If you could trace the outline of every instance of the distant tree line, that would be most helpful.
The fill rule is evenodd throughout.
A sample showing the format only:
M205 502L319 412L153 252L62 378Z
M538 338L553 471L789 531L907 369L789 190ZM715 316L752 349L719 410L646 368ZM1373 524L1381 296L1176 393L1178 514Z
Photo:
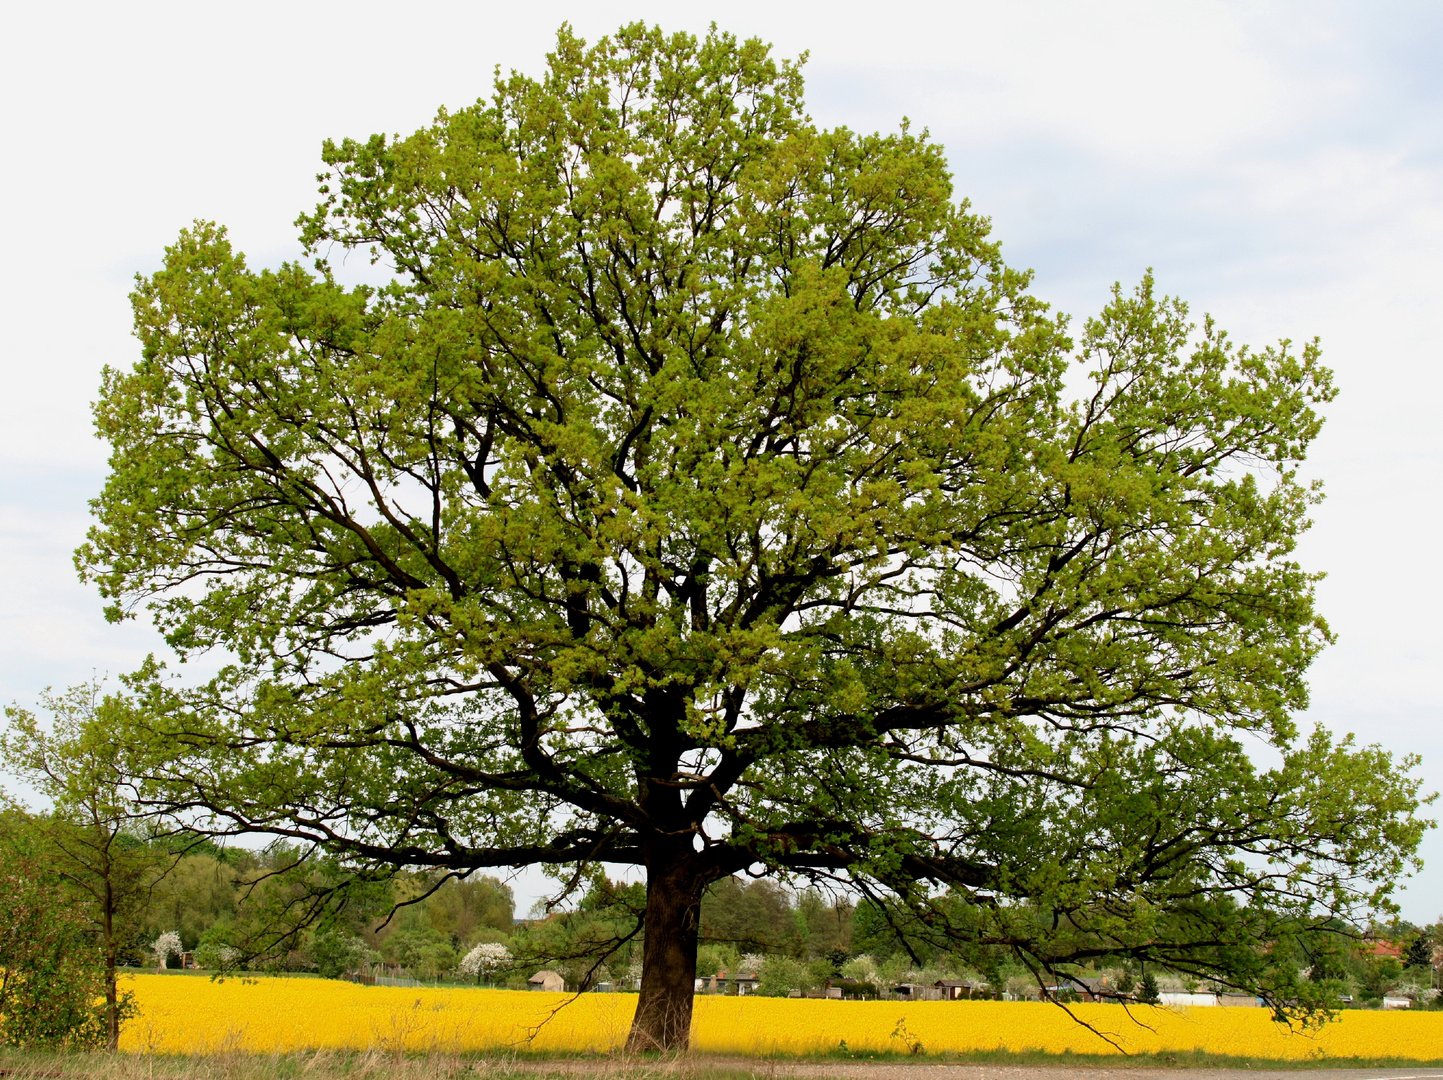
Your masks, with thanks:
M572 989L636 988L641 975L647 893L644 883L613 880L599 873L560 892L581 897L571 910L539 910L517 920L512 890L497 877L432 870L362 870L314 847L279 841L260 849L237 847L142 811L131 787L134 765L109 734L108 711L125 705L92 682L43 698L50 724L12 706L0 745L0 760L49 802L45 811L31 811L0 793L0 1042L21 1046L116 1047L121 1026L134 1009L116 970L192 964L219 977L241 971L338 977L366 973L521 989L539 968L557 970ZM1068 979L1108 975L1119 989L1145 1002L1161 989L1195 989L1200 981L1165 965L1112 959L1109 967L1074 965L1050 986L1003 948L962 950L930 920L881 896L787 888L776 880L732 875L711 884L699 909L697 979L750 974L761 994L805 993L839 983L860 994L884 994L896 983L964 979L994 995L1067 997ZM1400 921L1363 928L1336 921L1327 934L1254 947L1327 999L1367 1005L1392 992L1435 1006L1437 969L1443 958L1443 923L1422 928ZM949 896L945 925L963 925L971 916L965 898Z
M179 968L183 957L219 977L241 972L301 974L332 978L368 971L428 981L524 989L529 976L543 967L560 972L571 989L634 989L640 972L645 886L600 877L575 908L517 919L512 889L496 877L475 875L463 881L433 873L397 873L375 881L358 878L333 861L283 843L256 850L224 846L184 830L162 831L150 822L123 830L119 844L151 875L114 921L111 947L119 969L155 970L155 940L173 930L181 951L163 958L166 968ZM924 927L898 924L894 913L872 899L788 889L774 881L727 877L711 886L702 903L698 977L757 975L756 993L782 995L841 984L856 992L883 995L895 984L958 978L1014 998L1041 994L1033 974L1000 953L992 963L929 944ZM55 848L68 827L53 814L30 814L12 805L0 815L0 1001L4 1041L24 1045L105 1045L108 1016L92 1004L104 996L105 949L96 897L68 879ZM1281 958L1355 1005L1376 1004L1386 993L1410 996L1419 1006L1435 1004L1436 961L1443 960L1443 923L1422 927L1401 921L1367 928L1340 926L1331 951ZM1113 985L1145 1001L1144 984L1169 990L1206 988L1164 967L1115 964L1076 970L1079 979L1109 974ZM479 946L495 946L486 965L466 967L464 958ZM131 1009L121 992L120 1019Z

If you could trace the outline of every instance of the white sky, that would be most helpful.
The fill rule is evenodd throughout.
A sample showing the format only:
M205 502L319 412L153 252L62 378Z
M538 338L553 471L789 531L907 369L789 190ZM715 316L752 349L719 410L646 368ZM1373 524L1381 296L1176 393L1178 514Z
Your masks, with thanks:
M808 50L809 106L819 123L890 131L904 114L946 145L960 192L991 217L1011 263L1037 269L1036 292L1079 317L1097 309L1114 279L1130 284L1152 265L1162 288L1213 314L1243 342L1320 336L1342 391L1309 467L1330 491L1303 550L1307 565L1328 571L1320 602L1341 640L1315 664L1311 718L1398 752L1419 752L1430 789L1443 788L1443 696L1437 681L1442 590L1432 565L1440 515L1440 330L1432 307L1443 283L1443 11L1439 3L988 2L814 3L392 3L291 0L242 4L54 3L12 6L0 27L0 116L4 133L0 368L0 700L30 703L40 688L131 669L157 642L143 626L107 627L96 596L76 582L70 558L104 474L104 452L88 426L100 368L133 360L127 297L133 273L156 268L163 247L195 217L222 221L255 267L296 255L293 219L312 206L322 138L414 131L441 105L461 106L488 92L495 64L536 73L562 20L590 39L634 18L700 31L709 24L771 41L782 56ZM1443 913L1443 842L1435 832L1424 845L1430 865L1403 894L1404 916L1423 923ZM545 885L529 873L515 883L523 913Z

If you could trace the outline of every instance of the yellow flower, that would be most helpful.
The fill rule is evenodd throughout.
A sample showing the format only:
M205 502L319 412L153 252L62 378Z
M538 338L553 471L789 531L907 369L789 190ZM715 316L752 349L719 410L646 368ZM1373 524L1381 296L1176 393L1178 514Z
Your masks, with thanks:
M222 982L172 975L139 975L130 980L140 1012L122 1034L122 1050L197 1054L228 1049L261 1052L324 1049L467 1052L488 1050L611 1051L623 1045L637 999L631 994L552 994L464 988L412 989L364 986L312 978L229 978ZM1113 1054L1120 1051L1053 1005L1022 1002L863 1002L703 996L696 1000L692 1047L703 1052L761 1056L823 1054L844 1043L851 1051L936 1054L996 1050ZM1443 1054L1443 1014L1346 1011L1319 1031L1299 1032L1275 1023L1267 1009L1226 1007L1124 1009L1116 1004L1071 1005L1073 1013L1130 1053L1203 1051L1214 1054L1286 1060L1367 1057L1433 1059Z

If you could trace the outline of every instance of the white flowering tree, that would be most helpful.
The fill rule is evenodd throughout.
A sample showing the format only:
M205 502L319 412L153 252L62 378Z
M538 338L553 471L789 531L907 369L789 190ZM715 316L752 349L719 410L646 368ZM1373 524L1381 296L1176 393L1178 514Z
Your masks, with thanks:
M173 930L161 934L149 947L156 959L158 970L164 971L167 959L170 955L181 956L184 951L179 933Z
M457 969L464 975L477 978L478 983L484 976L489 976L509 965L512 959L512 954L505 946L498 943L482 943L471 949L461 960Z

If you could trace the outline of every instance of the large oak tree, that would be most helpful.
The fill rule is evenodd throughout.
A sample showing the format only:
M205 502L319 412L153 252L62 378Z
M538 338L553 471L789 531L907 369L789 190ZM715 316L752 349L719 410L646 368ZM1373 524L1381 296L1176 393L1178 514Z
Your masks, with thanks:
M986 964L1005 954L1046 976L1103 956L1151 960L1298 1001L1314 1000L1274 953L1329 920L1378 907L1417 846L1416 784L1384 753L1296 731L1307 665L1329 636L1293 550L1316 494L1296 476L1332 386L1314 346L1243 349L1143 281L1070 336L953 191L941 148L905 127L892 136L820 129L804 114L800 70L726 34L668 36L636 24L590 46L563 29L543 77L499 76L493 96L406 137L326 143L321 206L300 225L316 264L253 272L216 225L187 229L133 297L143 359L105 377L96 420L114 455L80 564L122 615L146 609L179 653L221 649L230 662L204 686L157 680L134 724L155 801L212 815L220 827L311 839L363 867L644 867L647 884L643 978L632 1046L686 1045L702 892L733 872L803 874L864 892L899 925ZM384 287L343 286L327 260L366 251L390 273Z

